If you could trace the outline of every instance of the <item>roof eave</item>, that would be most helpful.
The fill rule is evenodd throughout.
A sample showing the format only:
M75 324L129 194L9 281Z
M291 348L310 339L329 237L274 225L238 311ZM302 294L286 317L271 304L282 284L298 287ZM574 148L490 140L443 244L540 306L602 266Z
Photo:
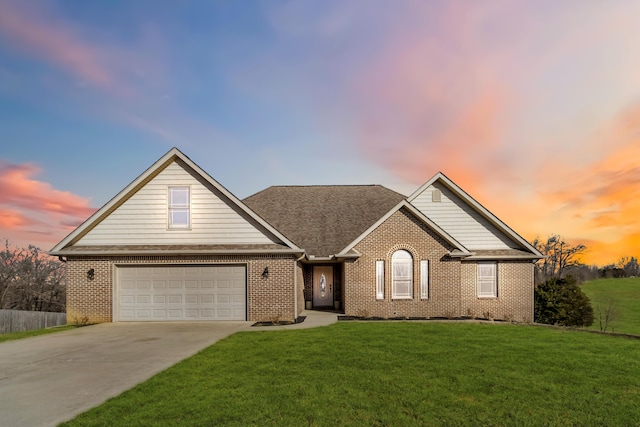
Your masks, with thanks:
M284 249L218 249L214 250L206 249L194 249L162 250L157 249L147 250L110 250L104 251L96 250L78 251L65 250L63 249L58 251L48 251L47 254L51 256L96 256L100 255L105 256L134 256L157 255L163 255L167 256L174 255L245 255L254 254L259 255L263 254L304 255L304 250Z
M542 258L535 255L471 255L463 259L468 260L538 260Z

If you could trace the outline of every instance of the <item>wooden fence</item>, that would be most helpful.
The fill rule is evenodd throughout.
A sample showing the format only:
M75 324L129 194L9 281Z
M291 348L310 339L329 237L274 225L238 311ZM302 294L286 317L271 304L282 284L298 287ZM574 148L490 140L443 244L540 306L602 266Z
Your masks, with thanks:
M19 332L39 329L66 324L66 313L43 312L33 311L11 310L0 310L0 333Z

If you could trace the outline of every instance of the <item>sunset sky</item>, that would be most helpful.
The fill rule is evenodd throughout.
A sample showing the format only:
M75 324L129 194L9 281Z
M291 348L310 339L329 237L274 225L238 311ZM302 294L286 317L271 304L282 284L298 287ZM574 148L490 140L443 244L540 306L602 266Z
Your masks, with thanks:
M556 233L590 248L582 261L604 265L627 255L640 256L640 1L563 0L499 1L306 0L286 1L0 1L0 237L17 246L36 245L48 250L174 145L241 199L273 184L381 184L407 195L440 170L528 240Z

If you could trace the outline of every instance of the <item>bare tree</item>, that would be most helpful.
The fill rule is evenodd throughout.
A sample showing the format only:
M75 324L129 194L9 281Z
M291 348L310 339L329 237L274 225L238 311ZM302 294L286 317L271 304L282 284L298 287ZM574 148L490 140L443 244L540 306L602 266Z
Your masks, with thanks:
M5 309L64 312L66 295L63 281L64 275L64 264L45 254L37 247L30 245L26 248L11 248L6 239L4 247L0 252L0 308Z
M599 327L601 331L606 331L610 326L613 333L613 328L611 325L612 321L616 319L618 314L617 305L615 301L611 298L607 298L603 301L599 301L596 305L597 319L598 317Z
M531 244L546 257L536 263L536 275L537 283L541 283L552 278L562 278L569 274L571 270L583 266L579 261L579 256L585 252L587 246L580 244L574 245L565 241L562 236L556 234L549 236L545 241L537 237Z

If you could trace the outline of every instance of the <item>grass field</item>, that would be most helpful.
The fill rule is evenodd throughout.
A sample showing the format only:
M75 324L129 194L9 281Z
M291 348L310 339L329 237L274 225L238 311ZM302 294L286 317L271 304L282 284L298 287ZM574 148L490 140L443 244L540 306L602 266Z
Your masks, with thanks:
M0 334L0 342L8 341L25 338L52 333L63 331L69 329L75 328L75 325L65 325L61 326L48 328L29 331Z
M622 279L600 279L587 282L582 285L582 289L591 300L594 311L594 323L590 329L600 329L598 318L598 306L602 312L608 304L612 301L615 312L613 319L608 329L617 332L640 335L640 278L626 278Z
M638 425L640 418L640 340L542 327L499 324L424 322L340 322L328 327L303 330L242 332L223 340L70 422L72 426L155 425L366 426L445 425L458 426L539 425Z

